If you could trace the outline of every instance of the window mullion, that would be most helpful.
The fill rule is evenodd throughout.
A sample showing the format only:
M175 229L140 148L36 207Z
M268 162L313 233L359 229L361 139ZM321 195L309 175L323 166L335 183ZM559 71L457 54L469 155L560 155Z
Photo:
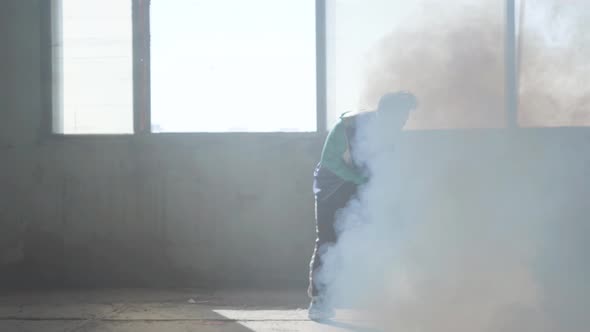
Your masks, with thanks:
M507 127L510 128L514 128L518 126L518 83L517 59L516 40L516 15L515 0L506 0L506 12L505 35L505 88Z
M316 125L317 131L321 133L327 131L327 76L326 53L326 0L316 0L315 16L316 18L316 110L317 114Z
M133 101L134 131L137 134L149 133L151 125L150 92L150 27L149 12L150 0L132 0L133 42Z

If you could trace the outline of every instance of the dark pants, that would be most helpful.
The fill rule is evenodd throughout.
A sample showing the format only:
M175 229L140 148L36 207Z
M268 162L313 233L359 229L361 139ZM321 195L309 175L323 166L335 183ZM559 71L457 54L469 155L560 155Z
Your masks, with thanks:
M319 269L322 264L322 249L327 245L335 243L337 239L335 230L336 214L340 209L345 207L349 201L353 198L357 190L357 186L349 182L341 182L336 189L332 188L322 188L321 183L316 177L315 185L316 217L316 231L317 235L314 252L310 264L310 282L308 292L310 297L318 296L320 292L320 288L316 277Z

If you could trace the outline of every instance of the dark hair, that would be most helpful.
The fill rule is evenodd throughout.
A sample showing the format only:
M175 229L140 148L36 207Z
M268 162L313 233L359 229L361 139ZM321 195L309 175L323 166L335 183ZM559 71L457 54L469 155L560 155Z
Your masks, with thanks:
M418 106L418 102L416 97L411 93L403 91L388 93L384 95L380 98L378 106L378 110L386 109L403 110L410 110L414 109Z

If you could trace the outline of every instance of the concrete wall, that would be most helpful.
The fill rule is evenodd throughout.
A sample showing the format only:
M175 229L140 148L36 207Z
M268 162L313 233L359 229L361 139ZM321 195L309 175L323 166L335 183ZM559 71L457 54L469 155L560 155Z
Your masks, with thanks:
M52 282L62 281L68 284L113 284L148 285L161 283L195 285L217 282L226 284L244 280L248 283L268 282L279 284L305 280L305 270L313 239L313 202L310 190L310 173L315 158L314 139L279 137L218 137L172 138L168 141L122 138L78 139L50 142L37 147L17 147L3 152L1 191L3 206L2 223L10 232L2 234L14 240L24 238L25 265Z
M0 208L0 281L2 285L49 286L305 286L307 265L313 242L313 198L310 191L312 169L319 154L322 138L315 135L284 134L252 135L182 135L40 139L42 109L40 0L9 0L2 2L0 12ZM426 173L442 165L448 168L449 191L432 193L431 201L443 199L456 201L456 213L462 213L461 205L479 204L481 215L493 216L499 197L503 197L502 207L519 206L501 213L502 218L539 218L537 205L560 212L549 217L554 228L555 246L547 248L560 271L578 278L587 278L583 254L587 249L590 183L589 130L584 128L546 130L417 132L410 134L418 151L417 170ZM521 197L529 197L525 206L519 203ZM496 174L498 181L489 182L490 174Z

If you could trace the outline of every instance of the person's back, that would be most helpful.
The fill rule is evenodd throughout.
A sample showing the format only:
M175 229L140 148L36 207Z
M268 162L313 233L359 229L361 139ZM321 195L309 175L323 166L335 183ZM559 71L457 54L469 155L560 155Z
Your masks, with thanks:
M316 189L320 190L319 194L323 197L328 196L345 182L349 182L358 185L365 183L367 179L364 167L356 157L355 153L356 149L356 135L359 124L368 120L368 118L374 117L374 112L366 112L353 115L346 113L341 116L340 119L330 132L325 142L322 152L320 161L317 167L315 176L317 183Z

